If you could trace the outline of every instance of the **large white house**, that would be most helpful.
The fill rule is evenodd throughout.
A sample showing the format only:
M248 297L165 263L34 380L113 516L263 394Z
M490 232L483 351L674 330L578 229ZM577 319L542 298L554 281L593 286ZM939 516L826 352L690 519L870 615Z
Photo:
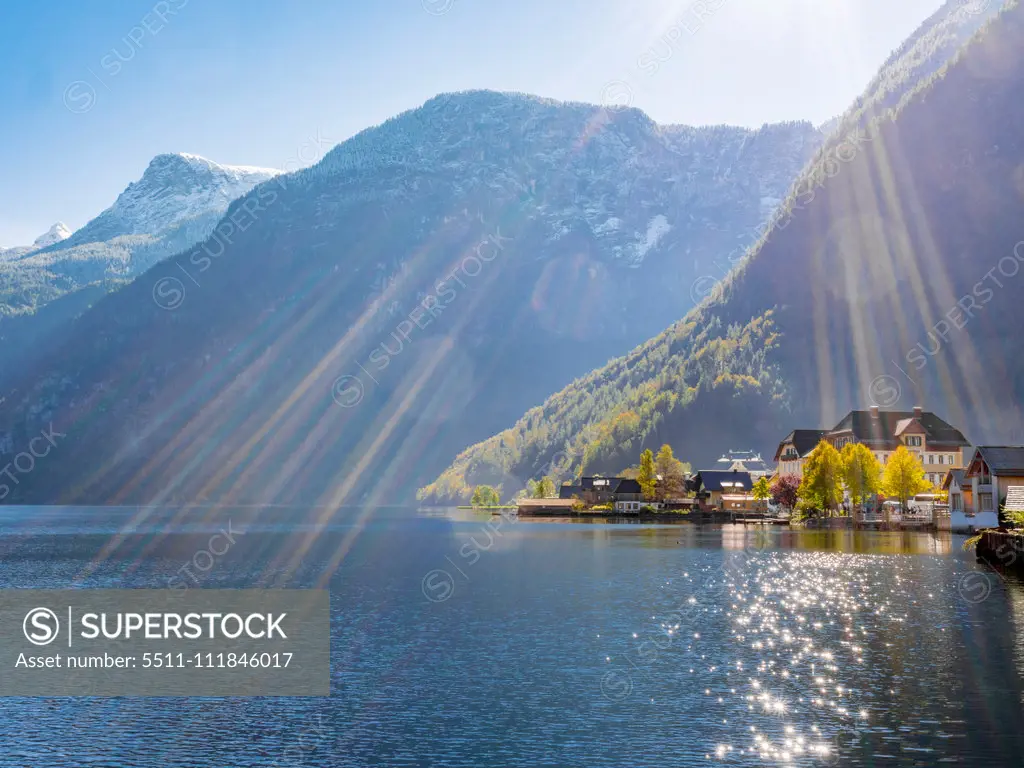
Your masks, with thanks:
M964 468L972 452L969 442L960 431L933 413L917 407L910 411L890 411L873 407L867 410L852 410L830 430L795 430L780 443L776 456L780 474L802 475L804 461L820 440L824 439L840 451L847 443L862 443L872 451L883 466L901 445L917 455L924 468L926 478L935 486L941 486L950 468Z

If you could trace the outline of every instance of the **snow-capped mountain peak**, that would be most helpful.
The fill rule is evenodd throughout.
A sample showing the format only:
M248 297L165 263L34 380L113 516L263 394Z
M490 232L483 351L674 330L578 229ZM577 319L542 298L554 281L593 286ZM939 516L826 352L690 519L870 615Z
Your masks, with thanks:
M23 256L32 252L63 241L71 235L72 231L62 222L58 222L51 226L47 232L37 237L32 246L17 246L8 248L0 247L0 258L8 260Z
M51 226L47 232L37 238L33 244L35 248L44 248L64 240L71 236L72 232L63 222L59 221Z
M279 170L259 167L222 165L199 155L183 153L165 153L154 157L139 180L129 184L111 206L64 242L62 248L97 242L104 242L120 236L131 235L161 236L196 219L219 218L232 201L246 194L255 186L280 174Z
M151 164L161 158L168 158L163 162L174 162L175 157L182 159L194 168L223 173L241 178L254 175L262 177L271 178L284 172L276 169L244 165L223 165L196 154L186 153L171 153L156 156Z
M55 225L32 245L0 251L5 280L0 283L0 318L6 303L20 311L33 310L64 294L91 285L116 285L141 273L160 260L202 241L211 233L232 202L248 193L257 185L280 174L279 170L246 166L226 166L193 154L159 154L151 160L140 179L129 184L112 205L73 233L62 222Z

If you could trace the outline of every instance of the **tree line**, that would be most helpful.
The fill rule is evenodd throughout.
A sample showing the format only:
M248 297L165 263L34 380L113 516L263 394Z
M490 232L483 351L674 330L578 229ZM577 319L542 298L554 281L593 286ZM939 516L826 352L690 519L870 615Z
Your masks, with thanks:
M808 514L820 513L829 516L840 509L847 495L853 508L862 506L877 497L884 496L898 500L902 509L906 512L910 500L918 494L936 489L926 479L923 464L917 456L901 444L883 466L869 448L861 443L847 443L840 451L823 439L809 455L803 467L803 477L785 476L777 478L771 489L771 495L776 504Z

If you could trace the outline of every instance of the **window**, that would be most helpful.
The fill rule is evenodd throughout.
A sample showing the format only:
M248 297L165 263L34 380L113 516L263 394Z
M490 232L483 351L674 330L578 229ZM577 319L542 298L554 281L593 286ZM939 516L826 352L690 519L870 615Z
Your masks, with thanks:
M922 437L918 436L908 436L906 439L906 445L911 446L918 447L922 446Z
M940 465L945 464L945 455L940 454L938 457Z
M957 493L950 494L950 507L952 511L962 511L962 499L961 494Z
M992 493L980 493L980 511L993 511L993 497Z

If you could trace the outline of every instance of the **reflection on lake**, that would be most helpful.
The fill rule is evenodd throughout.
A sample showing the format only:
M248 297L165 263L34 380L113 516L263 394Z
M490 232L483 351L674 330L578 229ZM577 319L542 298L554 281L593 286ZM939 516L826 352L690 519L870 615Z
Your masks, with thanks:
M187 513L108 510L0 513L0 585L5 586L160 586L229 519L238 541L203 577L202 587L309 586L324 582L332 591L332 696L328 699L151 700L145 699L13 699L0 702L0 766L367 766L576 766L809 765L1020 765L1024 760L1024 589L975 564L955 535L762 528L586 524L515 521L462 511L439 514L396 509L348 510L318 522L322 510L214 510Z

